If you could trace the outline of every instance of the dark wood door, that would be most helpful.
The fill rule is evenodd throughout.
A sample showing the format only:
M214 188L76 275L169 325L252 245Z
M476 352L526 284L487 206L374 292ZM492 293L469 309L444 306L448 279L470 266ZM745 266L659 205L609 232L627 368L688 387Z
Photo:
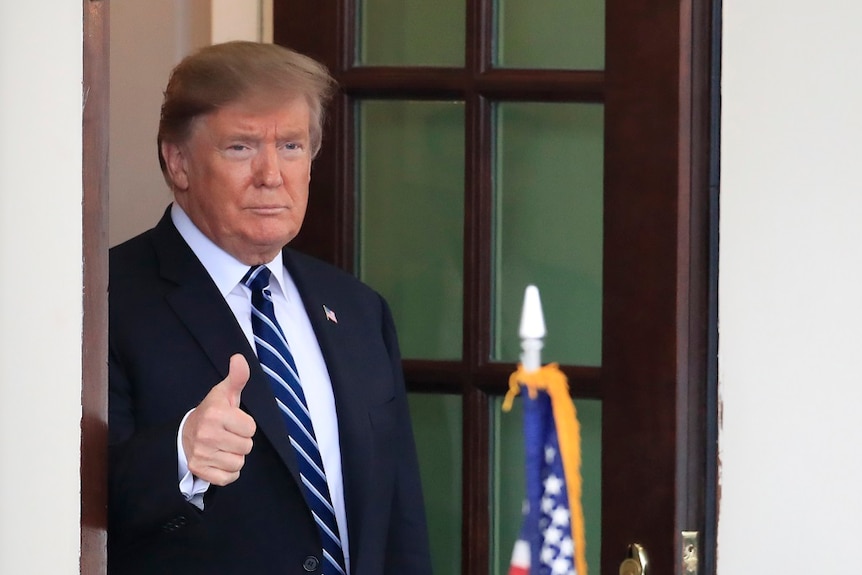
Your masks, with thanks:
M601 565L591 565L591 573L616 573L630 543L641 543L650 555L650 573L681 573L681 531L699 531L703 570L711 555L711 498L707 498L709 460L715 453L707 444L707 385L709 325L709 205L708 178L710 0L607 0L604 6L604 67L595 70L504 68L493 65L497 8L490 0L466 1L463 66L358 65L357 4L348 0L322 2L275 0L275 41L312 55L329 65L342 88L332 105L322 153L314 164L309 215L295 246L356 272L357 169L356 103L364 99L462 102L464 113L463 339L461 356L453 360L406 359L404 366L410 391L458 395L462 406L461 574L491 573L494 549L489 504L492 481L490 405L504 393L515 362L492 361L493 335L494 179L495 105L500 102L594 103L603 106L603 170L601 314L601 360L597 366L563 362L574 399L601 401Z

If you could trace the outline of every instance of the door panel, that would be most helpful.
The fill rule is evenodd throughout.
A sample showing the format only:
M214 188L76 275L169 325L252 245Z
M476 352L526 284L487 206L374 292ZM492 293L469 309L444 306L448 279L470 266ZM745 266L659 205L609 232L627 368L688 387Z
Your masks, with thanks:
M404 364L425 472L441 457L427 431L439 417L461 416L460 451L461 474L444 485L428 479L432 546L440 575L499 573L508 560L519 509L517 421L498 412L518 350L514 332L524 282L533 281L542 288L549 330L545 361L561 361L577 406L590 423L585 434L585 502L591 573L616 573L630 543L641 543L649 553L653 573L679 573L679 532L704 529L705 435L701 402L705 385L708 240L706 210L705 75L708 1L609 0L592 11L604 14L604 30L591 20L579 23L604 50L576 48L585 59L569 61L551 24L543 25L550 41L520 61L516 25L529 20L505 17L518 12L517 2L481 0L435 4L435 8L463 24L442 26L439 15L419 21L406 15L417 6L405 0L381 17L375 3L276 1L274 40L322 59L341 83L312 178L312 196L306 224L293 245L354 272L390 297L406 352ZM406 133L411 109L452 106L461 108L462 142L432 135L453 122L445 119L413 140ZM463 55L428 58L407 44L455 34L463 34ZM460 570L452 565L452 522L458 513L438 505L440 489L460 489ZM403 39L372 48L370 40L385 29ZM569 13L549 19L580 19L584 14ZM512 40L502 46L499 25ZM449 209L437 211L435 193ZM403 123L388 125L407 110ZM445 406L457 397L459 409Z
M410 409L417 449L422 455L420 459L420 470L425 500L434 574L459 573L461 562L462 489L463 409L460 395L450 394L430 394L410 393L409 397Z
M356 101L357 133L357 276L386 296L398 328L402 357L413 359L460 360L462 348L463 299L464 103L399 100L363 100Z
M494 234L491 271L494 307L491 319L494 336L490 357L496 361L517 362L521 352L518 332L524 289L531 283L539 287L548 333L544 342L543 357L565 365L601 366L602 316L603 202L604 149L602 104L565 103L501 102L495 105L493 139L495 159L492 227Z
M499 0L495 9L497 31L495 35L496 57L496 66L512 68L534 68L588 70L604 70L605 44L605 0L599 0L544 0L540 8L532 0Z
M462 0L438 0L431 2L424 0L360 0L356 4L357 23L355 27L358 42L357 65L375 66L464 66L465 16Z

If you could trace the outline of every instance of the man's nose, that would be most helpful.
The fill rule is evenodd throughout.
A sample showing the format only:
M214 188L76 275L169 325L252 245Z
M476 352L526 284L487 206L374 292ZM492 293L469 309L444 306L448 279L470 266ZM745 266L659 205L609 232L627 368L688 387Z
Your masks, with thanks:
M282 185L283 181L280 169L277 149L273 146L263 146L260 150L257 156L255 166L255 171L256 185L264 187L277 187Z

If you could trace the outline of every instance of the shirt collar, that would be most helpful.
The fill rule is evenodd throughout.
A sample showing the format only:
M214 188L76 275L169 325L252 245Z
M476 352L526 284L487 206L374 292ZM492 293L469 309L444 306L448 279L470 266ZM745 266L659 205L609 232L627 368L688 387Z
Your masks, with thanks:
M173 202L171 209L171 218L177 230L204 266L222 295L226 297L241 281L250 267L235 258L217 245L199 230L177 202ZM280 250L274 259L265 265L271 272L270 286L275 282L283 295L287 293L283 285L283 266L282 253Z

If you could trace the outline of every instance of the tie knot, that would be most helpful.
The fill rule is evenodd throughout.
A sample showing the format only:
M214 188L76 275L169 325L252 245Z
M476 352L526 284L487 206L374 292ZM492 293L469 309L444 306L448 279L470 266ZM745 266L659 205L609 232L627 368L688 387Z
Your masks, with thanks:
M245 285L253 291L261 291L268 286L271 275L270 269L263 265L258 265L250 268L241 281Z

